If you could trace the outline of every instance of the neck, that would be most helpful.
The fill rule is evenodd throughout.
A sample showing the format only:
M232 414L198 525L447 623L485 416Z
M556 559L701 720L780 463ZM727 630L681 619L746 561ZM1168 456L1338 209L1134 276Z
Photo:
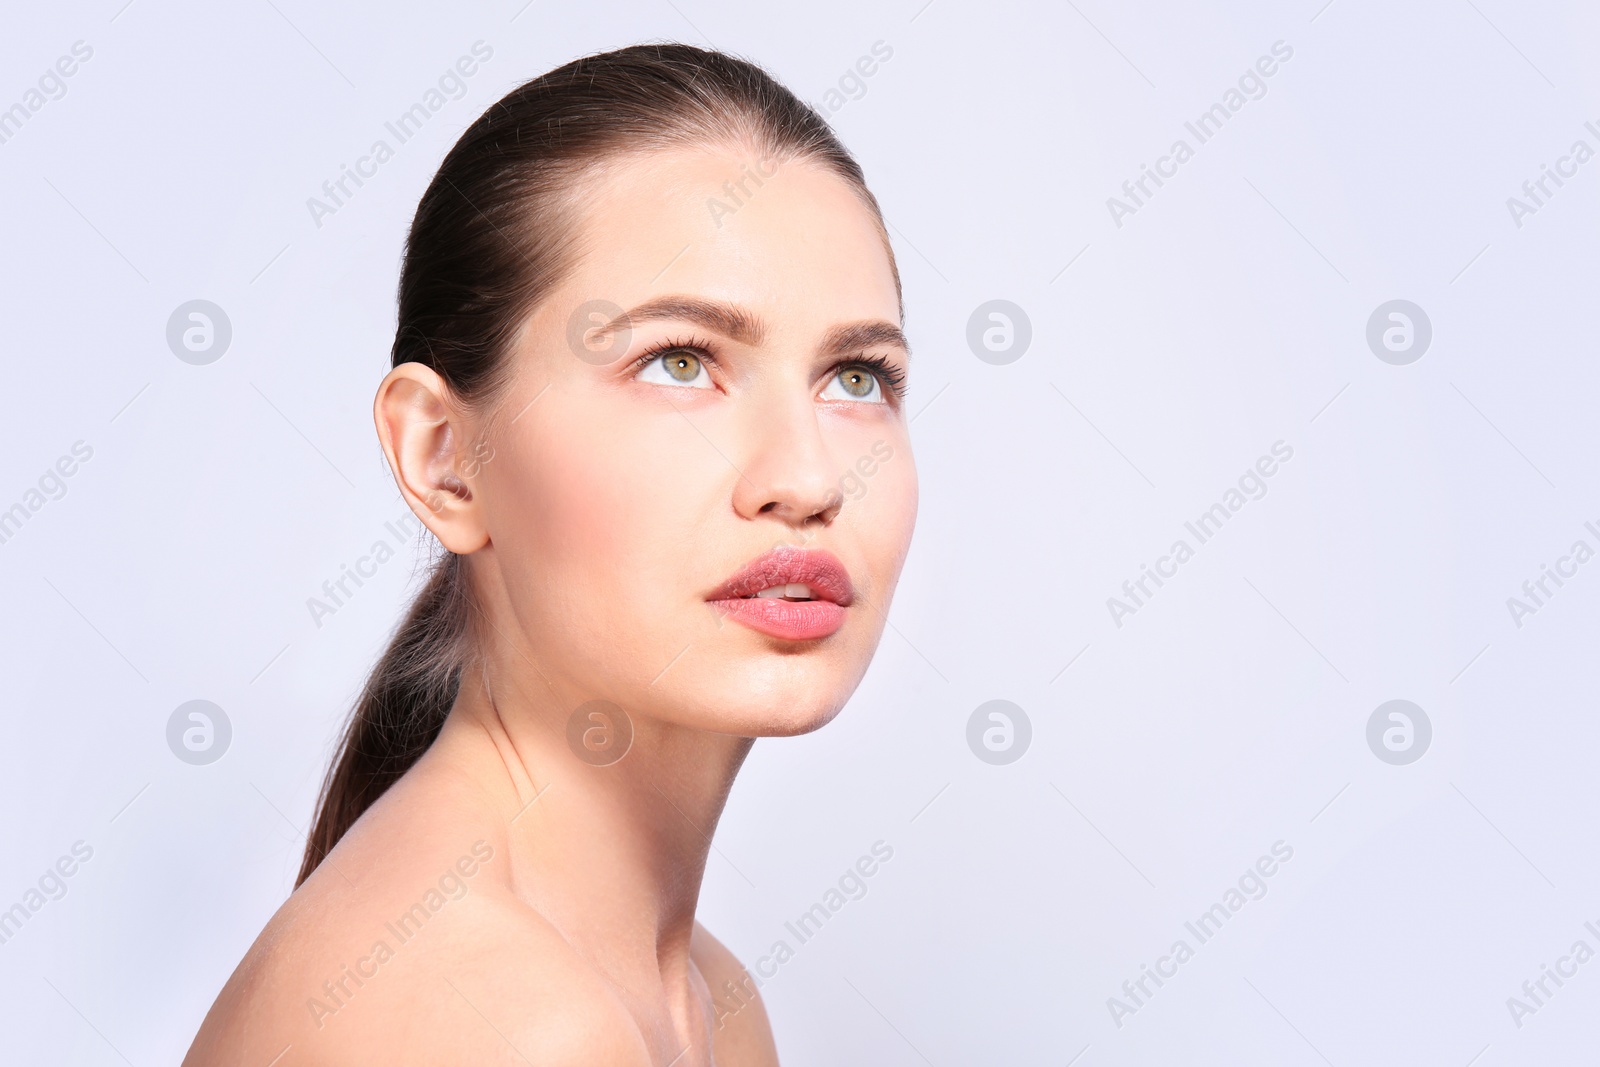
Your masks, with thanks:
M753 741L682 727L648 716L649 709L592 704L571 731L568 723L586 699L547 683L536 671L493 668L469 673L430 755L487 793L495 811L503 814L511 883L517 895L554 925L572 945L623 986L648 995L658 981L672 988L687 979L696 905L713 834L734 777ZM632 739L623 756L613 762L621 738L631 724Z

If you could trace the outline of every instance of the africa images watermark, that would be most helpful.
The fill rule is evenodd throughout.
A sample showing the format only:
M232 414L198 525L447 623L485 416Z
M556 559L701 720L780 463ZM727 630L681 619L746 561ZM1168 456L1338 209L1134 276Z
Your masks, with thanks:
M481 39L471 44L470 55L462 55L424 92L419 100L384 125L387 134L395 140L394 147L383 137L374 141L366 154L357 158L354 167L341 163L339 175L322 183L322 198L311 196L305 204L317 229L322 227L324 217L337 214L366 182L377 175L379 166L394 158L397 148L412 139L429 119L443 108L448 100L460 100L468 91L467 81L494 55L493 48Z
M1267 80L1294 55L1294 49L1281 39L1272 44L1269 55L1263 55L1237 79L1236 87L1230 86L1215 103L1193 120L1183 124L1196 143L1192 145L1183 136L1175 140L1166 154L1157 158L1154 165L1141 164L1141 173L1137 178L1126 180L1121 187L1124 198L1108 197L1106 203L1112 221L1119 230L1123 226L1123 218L1137 213L1169 179L1176 177L1180 167L1195 156L1197 147L1206 143L1219 133L1227 121L1250 101L1262 99L1268 92Z
M849 102L863 98L868 92L867 80L879 72L882 66L892 58L894 51L882 38L871 44L870 55L864 54L857 59L853 65L845 70L837 80L835 85L824 92L820 102L812 107L825 116L830 116L838 112Z
M1195 938L1196 946L1191 946L1185 938L1176 939L1167 954L1158 958L1153 966L1143 963L1138 977L1124 981L1122 988L1123 997L1110 996L1106 1003L1112 1020L1118 1029L1122 1028L1127 1017L1137 1014L1169 980L1177 976L1180 966L1195 957L1196 947L1212 940L1231 917L1243 909L1248 900L1261 900L1268 892L1268 879L1277 873L1281 864L1286 864L1294 854L1293 847L1280 839L1271 846L1270 855L1262 855L1222 895L1221 900L1202 913L1195 921L1185 921L1185 930Z
M386 537L375 540L366 554L357 557L354 564L341 563L339 576L324 581L321 589L323 597L307 597L306 605L316 628L321 629L325 617L336 614L368 580L376 576L379 567L400 553L407 539L416 539L425 526L414 512L408 509L386 523L383 528L393 539L392 545ZM475 478L486 464L495 458L496 453L485 432L465 449L457 468L446 483L446 492L456 492L462 487L461 478ZM429 489L423 496L423 504L436 513L442 509L445 493L437 489Z
M377 575L379 567L399 554L407 539L414 539L422 528L420 520L408 509L393 520L385 522L384 529L393 539L392 545L387 537L374 540L367 553L357 557L353 566L342 562L337 576L324 581L321 588L322 596L307 597L306 606L317 629L323 628L325 618L335 614L346 605L366 582Z
M1123 582L1122 591L1126 599L1117 596L1107 597L1106 605L1116 628L1120 629L1126 616L1133 615L1146 606L1155 592L1177 575L1179 567L1194 557L1197 547L1210 541L1231 517L1242 509L1249 500L1259 500L1268 494L1268 480L1278 472L1280 463L1286 463L1294 454L1293 448L1280 439L1271 446L1270 454L1262 456L1238 478L1236 488L1230 487L1223 494L1220 502L1213 504L1195 519L1184 524L1197 543L1194 547L1181 537L1174 542L1166 555L1157 558L1153 568L1142 564L1140 576Z
M7 543L16 536L26 522L49 502L62 499L68 492L68 480L94 455L93 447L80 439L71 445L70 454L61 455L55 463L46 469L37 480L36 485L25 490L18 502L0 512L0 544Z
M870 446L869 453L860 456L852 466L846 467L837 480L836 488L829 493L830 503L842 506L847 503L860 502L869 492L868 480L877 473L881 466L894 457L894 447L882 439L878 439Z
M864 898L868 892L868 882L894 855L893 847L881 839L871 845L869 854L863 854L838 877L835 887L828 888L819 900L794 920L785 922L783 927L798 945L803 945L815 937L826 923L849 903ZM797 949L784 938L779 938L754 964L753 968L747 967L738 981L726 980L721 991L714 991L713 998L717 1028L722 1030L726 1021L753 1002L755 993L777 974L782 965L794 958Z
M19 901L0 913L0 944L6 944L14 938L28 921L51 901L59 900L67 895L69 887L66 880L78 872L81 864L86 863L94 854L94 848L81 839L71 844L70 855L64 853L38 878L36 887L30 886L22 895Z
M1507 998L1506 1005L1512 1021L1519 1030L1523 1028L1527 1016L1534 1015L1547 1006L1550 999L1566 984L1566 980L1577 976L1580 967L1595 956L1595 950L1581 937L1573 943L1568 953L1557 958L1553 969L1548 965L1541 963L1539 977L1524 981L1521 988L1521 997L1514 995ZM1593 921L1586 921L1583 928L1600 943L1600 930Z
M350 1004L355 992L378 975L382 966L394 958L398 949L418 937L427 922L450 902L462 900L469 892L468 882L494 855L494 848L481 838L471 846L470 854L464 855L444 871L422 896L395 920L384 924L384 930L390 937L376 939L370 950L352 964L342 965L339 975L323 983L322 994L308 997L307 1008L320 1030L328 1019Z
M1577 177L1580 167L1596 155L1596 150L1586 139L1578 138L1573 142L1567 153L1557 158L1554 165L1542 164L1540 175L1523 182L1521 189L1523 197L1513 196L1507 198L1506 205L1515 228L1521 229L1527 217L1537 214L1566 183L1565 179ZM1600 145L1600 127L1592 120L1585 122L1585 129Z
M26 122L49 102L62 99L68 92L67 80L79 71L81 64L87 63L94 55L94 48L81 39L71 45L69 54L62 55L37 78L36 85L25 90L17 102L0 111L0 144L7 143L19 133Z
M1537 614L1562 587L1579 573L1579 567L1595 557L1597 551L1584 538L1578 538L1571 546L1568 553L1557 558L1553 567L1542 562L1539 576L1523 581L1521 591L1522 597L1513 596L1507 598L1506 604L1515 628L1521 629L1527 616ZM1600 528L1592 521L1587 521L1584 529L1600 543Z
M706 206L711 219L718 229L722 228L724 218L734 214L748 203L763 186L778 173L781 163L787 160L768 154L757 160L753 172L749 163L742 164L740 170L741 176L737 182L730 180L724 182L721 191L724 197L708 197ZM753 181L755 189L749 187Z
M869 482L895 454L893 446L881 437L870 446L869 453L861 455L852 465L845 467L832 488L827 492L825 508L843 508L846 504L857 503L867 496L870 490ZM800 529L789 531L779 543L800 546L808 544L818 536L820 528L812 524Z

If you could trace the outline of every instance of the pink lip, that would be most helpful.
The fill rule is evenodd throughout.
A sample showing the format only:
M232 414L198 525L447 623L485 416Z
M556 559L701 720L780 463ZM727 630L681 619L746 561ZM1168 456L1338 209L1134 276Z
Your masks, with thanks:
M705 598L721 611L754 630L785 640L812 640L835 633L844 624L846 607L854 601L854 590L846 569L829 551L781 545L758 557ZM791 601L775 598L759 598L754 595L765 588L798 582L809 586L815 599L808 601Z

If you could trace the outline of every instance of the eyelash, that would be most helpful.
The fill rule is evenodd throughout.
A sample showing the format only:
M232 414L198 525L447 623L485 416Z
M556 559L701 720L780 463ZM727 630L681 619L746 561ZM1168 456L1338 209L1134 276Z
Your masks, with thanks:
M849 367L861 367L871 372L897 403L903 402L908 392L905 374L884 356L864 355L835 364L830 373L835 375ZM630 371L636 373L666 352L678 349L688 349L704 362L715 365L717 361L709 343L691 335L685 339L669 339L654 345L636 360Z

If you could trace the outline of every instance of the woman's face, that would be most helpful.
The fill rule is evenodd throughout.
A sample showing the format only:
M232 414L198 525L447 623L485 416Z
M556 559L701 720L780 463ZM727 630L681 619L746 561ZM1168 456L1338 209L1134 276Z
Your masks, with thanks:
M516 371L471 484L489 540L484 560L513 618L496 620L568 700L610 699L631 714L743 736L793 734L828 722L852 693L878 643L912 532L919 497L904 408L892 379L909 377L908 351L899 341L899 301L890 259L873 215L844 181L813 162L764 160L728 149L666 152L633 158L610 172L584 201L582 262L527 323L514 355ZM719 588L775 548L777 564L732 591ZM827 576L828 555L844 570L851 596ZM786 593L814 598L808 603L775 599L771 585ZM624 311L633 312L617 331L600 328Z

